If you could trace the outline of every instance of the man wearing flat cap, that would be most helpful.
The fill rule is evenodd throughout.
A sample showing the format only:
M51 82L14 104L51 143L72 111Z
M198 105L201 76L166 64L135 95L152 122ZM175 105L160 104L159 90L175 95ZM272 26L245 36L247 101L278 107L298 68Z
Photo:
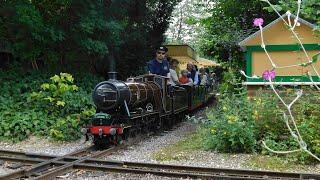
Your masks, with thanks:
M150 72L150 73L159 75L167 77L169 72L170 72L168 60L167 62L166 58L166 54L168 50L165 46L159 46L156 50L156 54L155 59L152 60L148 62L148 68Z

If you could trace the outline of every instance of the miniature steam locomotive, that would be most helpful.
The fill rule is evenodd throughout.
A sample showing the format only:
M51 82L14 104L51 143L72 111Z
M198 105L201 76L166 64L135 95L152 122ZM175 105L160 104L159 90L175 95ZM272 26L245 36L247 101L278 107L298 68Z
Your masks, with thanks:
M106 81L100 83L94 88L92 97L98 111L92 119L90 124L86 128L86 135L93 137L94 144L98 146L108 146L114 144L120 144L124 139L137 134L148 134L163 129L168 129L181 120L185 115L202 106L209 100L213 98L212 88L205 86L192 87L188 86L168 86L168 78L152 74L148 74L130 78L125 82L118 80L114 77Z

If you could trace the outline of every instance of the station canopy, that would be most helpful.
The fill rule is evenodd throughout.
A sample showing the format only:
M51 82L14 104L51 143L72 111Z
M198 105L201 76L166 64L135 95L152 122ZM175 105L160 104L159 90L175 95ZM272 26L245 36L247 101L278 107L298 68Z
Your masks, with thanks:
M188 63L190 63L194 64L198 66L198 68L205 67L212 67L219 66L219 64L211 60L199 57L195 50L188 45L166 45L166 46L168 49L168 56L179 61L179 69L185 69Z

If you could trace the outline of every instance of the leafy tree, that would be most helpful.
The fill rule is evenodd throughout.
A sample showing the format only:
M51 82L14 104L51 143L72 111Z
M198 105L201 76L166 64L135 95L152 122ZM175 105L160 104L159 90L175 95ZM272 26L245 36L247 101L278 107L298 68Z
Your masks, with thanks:
M125 7L128 11L128 23L125 29L125 31L122 37L124 42L116 54L116 64L117 70L123 77L127 77L131 75L136 75L145 72L144 68L147 61L151 59L154 54L154 49L158 46L164 42L164 34L169 25L170 21L170 17L173 10L175 6L179 0L138 0L134 1L127 1L130 3Z
M320 4L318 0L310 0L306 1L302 1L301 8L301 16L312 23L316 24L315 32L316 30L319 35L320 31L320 11L317 9L320 9ZM296 13L297 11L297 0L289 0L283 1L285 0L280 0L278 4L275 6L280 10L289 10L293 13Z
M209 0L202 1L192 0L182 0L175 8L175 10L173 11L170 25L166 32L167 38L167 43L176 44L188 44L196 48L198 41L197 35L202 32L203 27L199 26L201 20L207 17L211 13L208 13L213 6L213 3Z
M30 1L19 0L21 1L8 1L2 2L0 13L1 15L1 21L4 22L2 26L5 31L1 34L6 36L1 38L10 43L12 49L14 55L24 60L28 59L29 60L34 61L38 57L39 57L45 46L48 41L45 35L45 27L42 16L36 8L32 5Z
M13 1L1 1L0 8L0 39L3 44L7 44L16 58L23 62L32 62L33 68L38 69L39 66L47 68L54 71L64 71L77 68L85 68L85 70L106 75L106 71L115 70L120 71L124 78L131 74L137 73L138 68L145 65L145 61L150 59L153 54L154 47L163 43L164 39L163 35L169 24L169 21L172 11L178 0L171 1L167 0L163 1L157 0L122 0L118 1L106 0L99 1L79 0L15 0Z
M265 4L259 0L250 0L245 2L238 0L237 1L231 0L211 0L214 4L214 8L210 9L211 16L205 19L201 20L201 24L205 31L200 36L200 46L199 48L204 55L213 57L217 58L221 62L229 62L229 65L233 66L242 67L245 63L240 59L243 59L242 54L238 46L238 42L242 40L250 34L258 30L253 27L252 24L253 19L257 17L263 17L266 21L266 23L270 22L276 18L276 15L267 13L263 9Z

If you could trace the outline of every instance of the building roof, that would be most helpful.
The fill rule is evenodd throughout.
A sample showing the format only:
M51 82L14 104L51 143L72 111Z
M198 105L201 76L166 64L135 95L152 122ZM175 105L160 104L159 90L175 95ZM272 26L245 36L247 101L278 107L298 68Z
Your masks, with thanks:
M197 62L197 54L193 48L188 45L184 44L185 45L166 45L166 46L168 49L168 56L175 58L179 60L180 58L183 61L195 63Z
M177 59L180 63L182 65L189 63L191 63L195 64L200 67L209 67L218 66L220 65L211 60L203 58L200 58L196 52L193 48L186 44L182 44L184 45L166 45L166 46L168 49L168 56L173 57L171 58Z
M198 58L197 60L199 65L203 67L208 67L221 66L219 64L214 61L208 59L202 58Z
M275 20L270 23L264 27L263 26L262 31L266 31L265 30L270 28L274 25L280 21L282 21L282 19L285 19L288 15L289 14L284 14L280 17L279 17ZM252 34L251 35L240 42L237 44L240 46L245 46L245 43L259 35L260 35L261 31L261 30L258 31ZM316 27L315 25L299 17L298 22L303 24L313 29ZM295 15L291 14L290 17L295 19L296 17Z

